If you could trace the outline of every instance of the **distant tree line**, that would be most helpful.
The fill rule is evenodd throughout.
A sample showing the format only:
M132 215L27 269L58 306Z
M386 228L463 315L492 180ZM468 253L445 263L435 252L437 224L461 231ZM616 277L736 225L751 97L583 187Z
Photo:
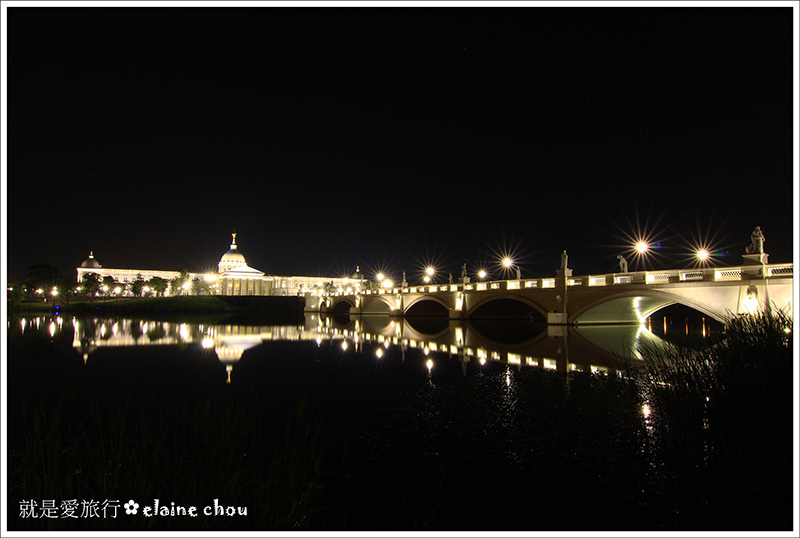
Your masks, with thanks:
M41 301L68 304L71 299L94 300L98 298L140 297L174 295L210 295L212 292L209 284L201 279L192 279L188 271L182 270L178 277L170 280L155 276L147 280L139 273L133 282L120 282L110 276L101 277L98 273L85 273L80 283L71 278L62 276L57 268L44 264L37 264L27 268L28 274L16 282L8 284L8 302L13 305L25 301Z

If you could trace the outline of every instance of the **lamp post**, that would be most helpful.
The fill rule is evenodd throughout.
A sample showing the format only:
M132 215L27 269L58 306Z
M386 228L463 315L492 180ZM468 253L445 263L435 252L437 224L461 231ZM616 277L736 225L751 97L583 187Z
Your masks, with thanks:
M505 257L502 261L503 266L508 269L515 268L516 270L516 276L517 280L521 280L521 274L520 267L514 264L514 262L510 257Z

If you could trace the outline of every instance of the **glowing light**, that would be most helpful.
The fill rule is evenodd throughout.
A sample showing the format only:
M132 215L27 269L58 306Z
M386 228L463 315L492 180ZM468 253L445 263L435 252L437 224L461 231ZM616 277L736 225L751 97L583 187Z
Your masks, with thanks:
M486 278L487 274L485 270L480 270L478 273L478 277L482 279Z
M207 282L213 282L217 280L217 279L216 275L208 273L210 274L204 274L204 280Z
M759 303L757 297L753 295L748 294L741 302L743 312L747 314L756 314L759 308Z
M202 347L205 349L210 349L214 347L214 342L212 338L207 335L203 337L202 343Z
M709 256L710 255L708 251L704 249L701 249L697 251L696 255L699 260L706 260Z
M376 279L380 282L382 282L384 279L384 274L379 272L378 274L377 272Z
M51 322L49 325L49 332L52 338L54 336L55 332L55 327L56 327L54 322Z
M511 267L513 264L513 260L507 257L505 258L503 258L502 263L504 267Z
M642 407L642 413L645 418L649 418L652 412L652 411L649 405L645 403Z
M428 266L425 270L425 273L429 276L433 276L435 272L435 270L432 266Z
M646 243L642 241L640 241L635 245L635 249L640 253L644 253L649 249L649 245Z
M393 282L389 279L385 279L382 283L382 287L385 288L390 288L393 286Z
M431 370L433 366L433 362L432 359L428 359L428 360L426 363L426 365L429 371Z
M376 351L376 357L378 358L382 358L383 354L383 350L379 347Z

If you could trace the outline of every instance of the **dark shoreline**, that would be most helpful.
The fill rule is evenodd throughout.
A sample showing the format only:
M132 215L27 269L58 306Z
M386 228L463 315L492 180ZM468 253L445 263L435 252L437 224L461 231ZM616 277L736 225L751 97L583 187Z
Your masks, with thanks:
M240 318L255 319L268 323L293 323L302 321L305 302L303 297L269 296L250 297L246 296L188 296L186 297L170 297L85 301L76 301L60 304L25 302L15 305L9 305L9 314L21 314L63 312L78 315L90 315L142 317L158 319L175 315L193 315L219 317L235 319Z

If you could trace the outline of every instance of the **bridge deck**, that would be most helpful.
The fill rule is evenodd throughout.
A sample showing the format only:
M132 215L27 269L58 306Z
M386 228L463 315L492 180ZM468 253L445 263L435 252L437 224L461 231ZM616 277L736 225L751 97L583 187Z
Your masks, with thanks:
M307 294L307 311L326 311L343 301L349 304L351 314L380 313L375 307L393 315L404 316L417 304L425 300L437 302L449 311L449 316L454 319L470 317L484 305L492 301L506 298L525 303L554 324L573 323L638 323L659 309L674 303L684 304L722 322L730 313L739 314L766 308L792 309L793 264L774 264L769 265L745 265L738 267L681 269L573 276L570 270L559 270L556 277L506 280L431 284L375 289L362 289L364 281L354 282L352 286L332 292Z
M567 286L609 286L631 284L660 284L680 282L703 282L736 281L742 280L793 276L793 264L780 264L716 268L699 268L600 274L567 277ZM431 293L444 292L537 289L556 288L556 277L548 278L519 279L462 283L436 284L386 288L374 290L343 289L336 292L323 294L327 296L386 294Z

